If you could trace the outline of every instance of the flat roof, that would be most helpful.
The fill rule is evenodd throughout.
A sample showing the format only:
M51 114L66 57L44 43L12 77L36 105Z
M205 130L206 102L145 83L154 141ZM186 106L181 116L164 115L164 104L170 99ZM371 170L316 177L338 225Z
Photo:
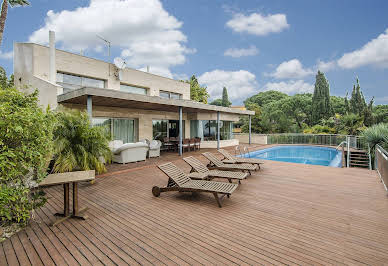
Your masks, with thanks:
M136 94L125 92L109 89L94 88L88 87L84 87L79 89L68 92L57 96L58 103L65 103L86 105L87 96L92 96L92 104L96 106L102 106L141 109L148 110L152 110L177 112L181 106L184 112L189 113L201 112L205 113L214 112L218 112L243 115L254 115L255 111L243 110L206 104L205 104L189 100L177 99L168 99L157 96L152 96Z

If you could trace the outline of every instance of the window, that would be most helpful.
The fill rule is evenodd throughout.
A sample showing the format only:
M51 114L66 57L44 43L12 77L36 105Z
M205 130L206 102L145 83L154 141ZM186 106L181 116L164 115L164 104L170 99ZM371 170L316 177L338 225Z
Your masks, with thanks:
M170 93L169 92L161 91L160 92L160 97L165 98L170 98Z
M134 119L108 118L92 118L92 122L93 126L101 127L105 128L110 135L112 140L121 140L125 143L132 143L136 141L136 132L135 128L137 128L137 124Z
M153 125L153 139L163 141L163 138L168 137L168 120L154 120L152 121Z
M62 73L58 72L56 77L57 81L58 84L62 86L64 90L63 91L64 93L68 92L72 90L78 89L82 87L89 87L104 88L105 84L104 80L97 79L80 76Z
M147 89L124 84L120 84L120 91L122 91L130 93L146 95L147 93Z
M182 95L177 93L170 92L164 91L160 91L159 94L159 96L163 98L176 99L181 99L182 97Z
M205 141L212 141L217 140L217 121L215 120L193 120L191 121L190 122L190 134L192 138L197 137L198 137ZM233 126L233 122L229 121L220 121L220 140L228 140L233 138L233 134L232 130Z

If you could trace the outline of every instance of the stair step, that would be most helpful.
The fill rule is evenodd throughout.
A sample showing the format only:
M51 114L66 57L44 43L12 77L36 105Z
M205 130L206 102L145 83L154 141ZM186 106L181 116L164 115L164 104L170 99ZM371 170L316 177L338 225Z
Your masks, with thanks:
M360 166L369 167L369 164L368 164L354 163L350 162L351 167L353 165Z
M369 160L350 160L350 163L354 163L352 162L357 163L365 163L369 164Z

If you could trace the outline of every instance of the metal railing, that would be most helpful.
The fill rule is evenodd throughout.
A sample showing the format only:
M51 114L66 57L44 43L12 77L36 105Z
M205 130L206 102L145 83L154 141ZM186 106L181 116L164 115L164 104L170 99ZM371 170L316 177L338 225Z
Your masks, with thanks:
M384 148L379 145L376 145L375 152L375 167L386 190L388 191L387 184L388 186L388 153Z

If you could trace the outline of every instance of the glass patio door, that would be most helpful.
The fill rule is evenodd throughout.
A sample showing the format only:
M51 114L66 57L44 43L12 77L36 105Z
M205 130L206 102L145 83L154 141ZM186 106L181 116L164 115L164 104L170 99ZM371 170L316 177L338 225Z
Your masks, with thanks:
M113 119L113 126L112 130L114 140L121 140L125 143L130 143L135 142L135 136L134 131L135 125L134 120L128 119Z

